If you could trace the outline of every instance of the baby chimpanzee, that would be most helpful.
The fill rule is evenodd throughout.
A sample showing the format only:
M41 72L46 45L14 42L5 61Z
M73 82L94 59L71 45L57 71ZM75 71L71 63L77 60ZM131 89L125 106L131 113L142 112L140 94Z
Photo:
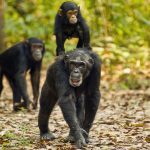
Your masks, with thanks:
M80 7L79 7L73 2L64 2L60 7L60 8L56 16L55 21L55 29L56 41L57 45L56 52L57 56L64 53L65 51L64 44L66 39L69 38L75 37L79 38L78 45L77 43L77 48L81 48L86 47L88 51L89 50L91 49L90 46L90 40L89 29L87 25L80 12Z

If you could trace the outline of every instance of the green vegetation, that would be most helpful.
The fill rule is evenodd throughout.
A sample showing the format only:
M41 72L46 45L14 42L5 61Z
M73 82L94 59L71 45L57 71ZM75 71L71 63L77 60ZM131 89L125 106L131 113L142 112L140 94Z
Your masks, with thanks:
M8 131L3 135L5 136L2 136L0 140L1 140L2 144L2 148L3 150L7 149L6 150L13 147L17 147L18 145L27 146L31 145L32 141L32 140L24 135L19 135L21 134L15 135L17 134L10 131Z
M102 60L103 64L103 70L102 74L103 80L110 81L110 88L128 88L132 89L147 88L150 84L150 66L150 47L150 19L150 1L144 0L99 0L79 0L73 0L80 5L82 13L90 27L91 33L91 43L94 50L98 52ZM55 16L60 5L64 0L54 1L56 0L32 0L28 1L22 0L5 0L5 17L5 29L4 27L5 35L5 43L6 47L8 47L15 43L28 37L35 36L40 38L44 40L46 44L47 52L45 57L48 62L55 54L55 37L53 34L53 28ZM68 50L74 48L77 40L70 40L65 45Z

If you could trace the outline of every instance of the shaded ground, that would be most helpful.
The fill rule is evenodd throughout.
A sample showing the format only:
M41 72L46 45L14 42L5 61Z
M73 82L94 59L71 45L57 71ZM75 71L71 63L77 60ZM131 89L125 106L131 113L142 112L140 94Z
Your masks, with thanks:
M85 149L88 150L150 150L150 90L144 91L117 91L117 92L102 90L102 97L100 106L93 126L90 133L90 142ZM68 128L59 109L57 105L54 110L50 119L49 124L51 130L57 138L53 141L47 142L39 142L39 131L37 125L37 120L38 110L34 112L29 113L24 111L17 113L12 112L12 107L11 92L9 87L6 81L4 83L5 88L2 94L0 102L0 149L13 150L17 149L22 150L26 149L28 150L32 149L41 150L47 149L52 150L71 150L75 149L74 146L66 142L65 139L68 133ZM45 71L42 74L44 81L45 75ZM31 96L31 89L29 88L29 92Z

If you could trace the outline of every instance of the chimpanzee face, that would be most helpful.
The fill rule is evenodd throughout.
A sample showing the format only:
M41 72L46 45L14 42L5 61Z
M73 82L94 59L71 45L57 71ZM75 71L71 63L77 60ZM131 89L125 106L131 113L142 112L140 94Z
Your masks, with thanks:
M30 56L31 54L32 59L36 61L40 61L42 58L45 51L44 44L42 41L42 40L32 37L24 41L24 43L26 47L29 51Z
M75 52L70 55L69 53L65 55L64 60L67 68L68 68L70 76L69 74L69 81L70 85L74 87L78 87L82 84L84 80L89 74L92 68L94 62L92 58L87 54L85 54L85 53L81 51L80 53L75 51Z
M42 58L43 44L41 43L32 43L31 46L31 50L32 56L35 61L40 61Z
M70 24L76 24L78 20L77 18L78 10L76 9L74 10L68 10L66 13L68 19Z
M74 86L72 87L77 87L81 85L83 80L83 76L85 73L87 69L86 63L84 61L70 60L69 65L70 76L69 81L70 85Z
M64 2L60 8L59 13L60 16L62 16L66 17L69 23L72 24L76 24L78 22L78 18L79 10L80 10L78 6L73 2Z

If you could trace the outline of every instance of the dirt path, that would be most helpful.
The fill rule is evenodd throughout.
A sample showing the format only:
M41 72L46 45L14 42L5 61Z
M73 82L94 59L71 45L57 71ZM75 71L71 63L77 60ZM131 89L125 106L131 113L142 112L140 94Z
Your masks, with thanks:
M115 92L102 90L102 97L100 106L94 123L90 133L90 142L85 149L88 150L150 150L150 91L119 91ZM47 142L39 142L39 131L37 125L37 120L38 110L30 113L24 111L17 113L12 112L12 107L11 92L9 87L6 81L4 81L5 87L0 102L0 149L7 150L28 150L32 149L39 150L43 150L47 149L52 150L71 150L75 149L74 146L66 142L65 139L68 133L68 128L59 109L57 105L54 110L50 119L49 124L51 130L57 138L53 141ZM45 73L46 72L42 72L43 79L44 81ZM31 90L29 87L29 92L31 96Z

